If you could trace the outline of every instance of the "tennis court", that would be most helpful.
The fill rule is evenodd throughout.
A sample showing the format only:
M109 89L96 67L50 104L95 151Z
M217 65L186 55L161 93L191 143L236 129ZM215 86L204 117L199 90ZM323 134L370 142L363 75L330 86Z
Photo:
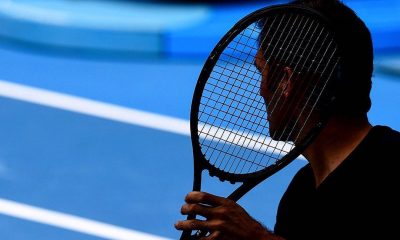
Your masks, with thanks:
M183 198L192 186L192 153L189 131L189 114L192 94L200 71L208 53L223 34L240 18L266 3L211 5L174 5L138 2L88 1L80 5L71 1L44 1L10 0L0 3L0 19L3 24L0 30L0 202L0 238L17 240L38 239L83 239L179 239L180 233L172 226L181 217L179 211ZM400 19L398 15L400 2L391 0L384 7L377 1L343 1L353 7L371 28L376 46L376 63L372 95L373 105L369 115L373 124L389 125L400 131L400 44ZM253 216L269 227L273 227L276 208L281 195L292 176L306 162L297 160L244 197L240 202ZM230 189L221 189L220 194L228 193ZM138 13L129 15L130 10Z

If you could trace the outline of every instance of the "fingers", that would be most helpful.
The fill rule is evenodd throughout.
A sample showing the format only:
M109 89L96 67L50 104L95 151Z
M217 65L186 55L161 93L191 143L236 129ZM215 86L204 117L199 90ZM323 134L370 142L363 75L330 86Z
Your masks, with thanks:
M184 204L181 209L181 213L184 215L189 215L191 214L196 215L200 215L205 217L208 218L213 215L213 209L211 209L211 207L198 204Z
M206 221L194 219L195 220L191 220L179 221L175 224L175 228L178 230L203 230L207 229L208 224Z
M213 231L225 230L224 224L224 222L220 220L202 220L194 219L192 220L187 220L179 221L175 224L175 228L178 230L196 230Z
M187 203L182 206L181 211L182 215L200 215L208 219L215 218L223 218L223 216L229 208L233 207L234 203L233 201L207 193L203 192L191 192L186 196L185 200Z
M204 192L191 192L186 196L185 200L187 203L191 203L204 204L211 206L218 206L226 204L232 200L229 200L225 198L217 196Z

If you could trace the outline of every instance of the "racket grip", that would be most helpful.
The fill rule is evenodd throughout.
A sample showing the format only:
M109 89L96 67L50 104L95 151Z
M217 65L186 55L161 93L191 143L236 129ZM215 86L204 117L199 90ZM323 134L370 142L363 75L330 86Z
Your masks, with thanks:
M190 230L184 230L182 233L181 238L180 236L180 240L191 240L192 235L191 234L192 231Z
M206 236L208 232L207 231L203 231L199 230L193 235L192 236L192 231L190 230L184 230L181 236L180 240L197 240L201 238L202 237Z

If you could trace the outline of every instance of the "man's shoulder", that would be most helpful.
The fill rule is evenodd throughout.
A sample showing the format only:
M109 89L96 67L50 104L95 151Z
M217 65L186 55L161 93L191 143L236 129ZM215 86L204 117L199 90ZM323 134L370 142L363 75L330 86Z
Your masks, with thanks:
M400 132L393 129L387 126L376 126L373 128L376 128L381 132L382 140L385 142L389 143L393 143L400 144Z
M292 179L288 187L288 190L295 189L303 189L304 187L308 188L309 186L313 186L314 180L312 170L310 164L308 163L297 171L297 172Z
M398 153L400 150L400 132L397 131L387 126L378 125L373 127L371 131L370 138L370 144L367 144L364 148L363 162L361 169L367 174L374 174L375 182L384 184L395 183L392 181L388 181L388 178L392 178L400 176L400 175L396 174L398 161Z
M374 128L370 131L373 131L374 144L377 149L391 153L397 152L400 148L400 132L393 129L387 126L378 125L373 127Z

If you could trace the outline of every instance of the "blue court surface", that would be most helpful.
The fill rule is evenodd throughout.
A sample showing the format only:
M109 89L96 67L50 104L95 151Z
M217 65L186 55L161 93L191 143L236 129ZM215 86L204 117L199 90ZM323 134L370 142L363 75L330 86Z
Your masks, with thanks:
M182 218L179 212L185 195L192 187L192 151L189 130L189 115L192 93L204 61L216 42L236 21L250 12L271 3L225 4L174 5L128 1L52 1L2 0L0 6L0 239L9 240L58 240L125 239L144 240L179 239L180 233L173 228L174 223ZM376 55L372 95L373 105L369 115L373 124L388 125L400 131L400 30L400 1L371 1L343 1L354 8L370 27L376 47ZM302 160L298 160L257 187L238 202L256 218L272 229L278 201L294 173L306 162ZM234 188L230 185L220 188L217 180L205 177L212 183L209 190L225 196Z

